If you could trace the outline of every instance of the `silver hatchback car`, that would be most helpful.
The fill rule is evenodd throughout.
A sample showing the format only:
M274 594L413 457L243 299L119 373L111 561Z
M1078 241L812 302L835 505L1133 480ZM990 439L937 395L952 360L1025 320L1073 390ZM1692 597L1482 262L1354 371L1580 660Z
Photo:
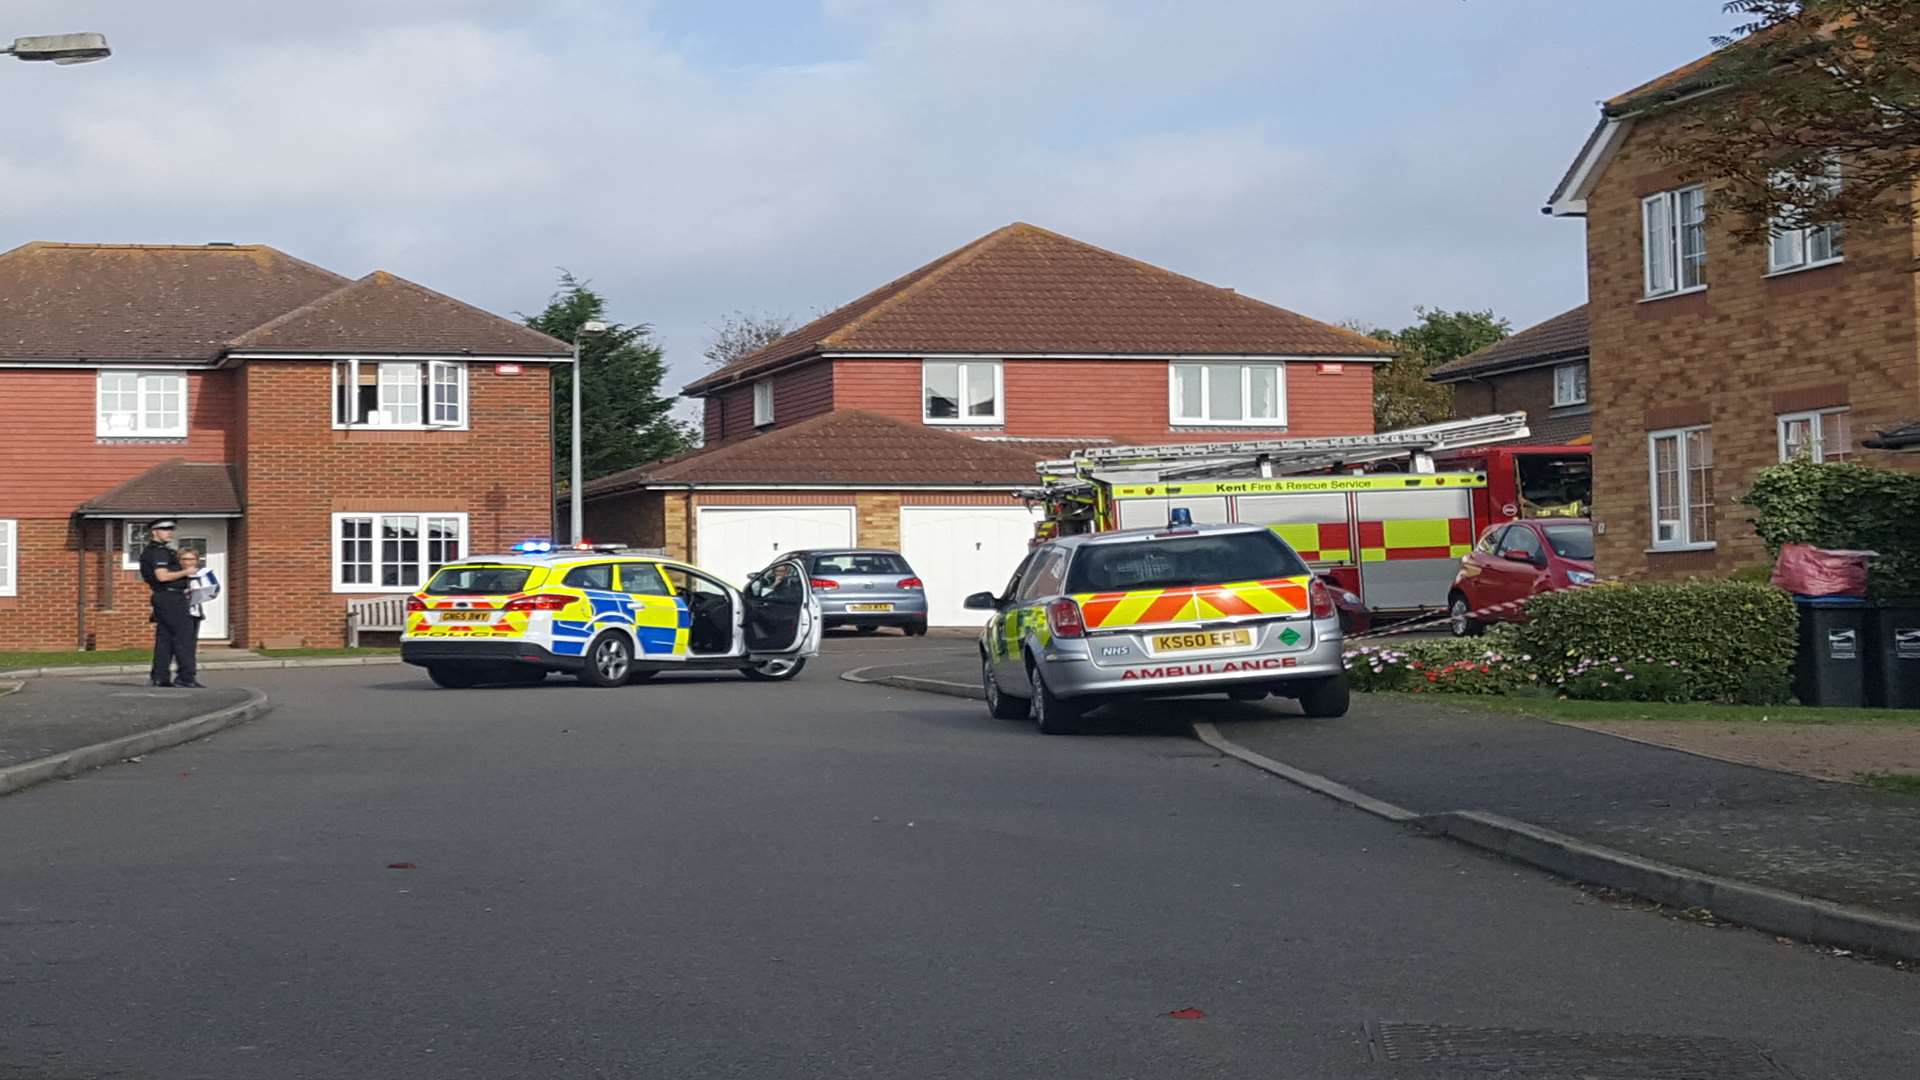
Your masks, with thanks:
M790 553L790 557L801 558L808 570L814 596L819 600L826 627L850 626L869 634L884 626L895 626L911 637L927 633L928 608L924 584L899 552L885 549L848 549L809 549Z
M1220 692L1244 701L1272 695L1296 698L1309 717L1339 717L1347 712L1349 687L1343 664L1341 626L1332 596L1293 550L1268 528L1256 525L1182 525L1067 537L1040 544L1023 560L1002 596L981 592L967 598L966 607L994 611L980 638L983 686L992 715L1008 720L1029 714L1047 734L1071 733L1084 711L1113 699Z

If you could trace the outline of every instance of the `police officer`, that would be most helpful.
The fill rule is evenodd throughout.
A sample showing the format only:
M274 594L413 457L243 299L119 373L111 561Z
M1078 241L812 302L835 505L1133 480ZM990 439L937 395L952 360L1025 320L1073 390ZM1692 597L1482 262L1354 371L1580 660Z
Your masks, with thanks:
M150 586L155 639L150 685L202 688L196 677L197 624L190 615L187 591L191 585L189 571L182 569L177 552L170 546L176 523L173 519L158 519L149 524L150 539L139 560L141 577ZM172 673L177 660L178 678Z

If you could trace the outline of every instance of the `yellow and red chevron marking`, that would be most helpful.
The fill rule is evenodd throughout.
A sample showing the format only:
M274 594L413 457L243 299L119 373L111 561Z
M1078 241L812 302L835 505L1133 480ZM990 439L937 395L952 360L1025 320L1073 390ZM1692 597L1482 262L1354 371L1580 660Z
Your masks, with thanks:
M1077 594L1073 597L1080 605L1085 625L1090 629L1112 629L1172 622L1186 622L1250 615L1282 615L1305 611L1309 605L1307 576L1257 581L1123 592Z

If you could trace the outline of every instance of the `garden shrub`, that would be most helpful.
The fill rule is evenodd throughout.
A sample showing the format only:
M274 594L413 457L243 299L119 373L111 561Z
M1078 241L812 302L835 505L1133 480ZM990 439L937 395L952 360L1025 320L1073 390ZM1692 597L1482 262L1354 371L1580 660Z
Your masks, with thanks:
M1352 687L1357 692L1434 692L1476 694L1504 694L1537 685L1539 677L1531 656L1500 648L1505 636L1488 635L1493 641L1470 639L1427 640L1393 645L1359 647L1348 652L1346 662Z
M1567 678L1570 697L1604 689L1598 683L1615 681L1593 672L1598 666L1626 668L1629 659L1649 658L1686 678L1683 700L1736 701L1786 681L1796 650L1798 613L1788 594L1767 585L1716 580L1697 580L1680 583L1612 584L1551 593L1533 599L1528 606L1530 621L1515 628L1514 645L1557 678ZM1660 694L1678 693L1661 675ZM1650 677L1633 668L1633 683Z
M1803 458L1762 469L1742 501L1757 510L1754 527L1775 557L1783 544L1796 543L1829 549L1866 549L1881 554L1871 565L1868 590L1873 597L1920 597L1920 531L1913 526L1920 518L1920 474L1882 469L1846 462L1816 464Z

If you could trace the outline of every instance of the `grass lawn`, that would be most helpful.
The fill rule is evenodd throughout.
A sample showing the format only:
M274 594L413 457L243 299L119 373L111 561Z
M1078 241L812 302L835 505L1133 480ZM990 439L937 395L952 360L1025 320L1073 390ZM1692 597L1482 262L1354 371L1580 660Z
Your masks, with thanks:
M1870 787L1920 796L1920 774L1900 773L1864 773L1859 776L1860 781Z
M360 657L393 656L398 655L400 650L396 645L392 647L328 648L259 649L254 651L265 657L278 658L326 657Z
M0 651L0 670L89 665L106 665L150 662L152 655L150 648L90 651Z
M1494 712L1588 722L1644 721L1681 722L1920 726L1920 711L1792 706L1748 706L1713 704L1676 704L1566 700L1544 696L1491 696L1456 694L1373 694L1368 697Z

